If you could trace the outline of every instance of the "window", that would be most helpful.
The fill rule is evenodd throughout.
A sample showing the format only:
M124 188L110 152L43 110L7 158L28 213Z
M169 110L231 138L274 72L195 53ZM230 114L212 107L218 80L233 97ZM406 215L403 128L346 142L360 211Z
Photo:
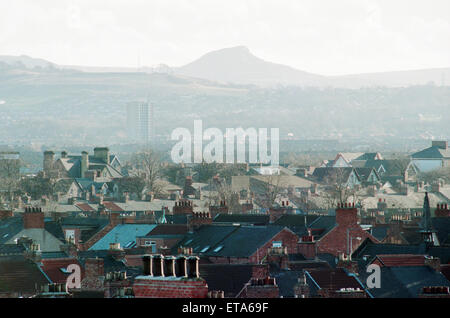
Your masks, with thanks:
M282 247L282 242L280 241L273 241L272 243L272 247Z
M223 245L219 245L221 246L216 247L213 251L216 253L220 251L223 247Z
M207 251L210 247L211 246L207 246L205 247L199 252L203 253Z
M156 242L152 241L145 241L144 244L144 246L151 246L156 245Z

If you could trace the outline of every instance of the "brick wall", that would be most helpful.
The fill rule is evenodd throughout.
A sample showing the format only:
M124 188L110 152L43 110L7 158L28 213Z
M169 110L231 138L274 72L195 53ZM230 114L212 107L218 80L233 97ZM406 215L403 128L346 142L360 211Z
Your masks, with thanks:
M171 278L163 279L160 277L151 279L148 275L143 278L136 277L133 287L134 294L136 298L206 298L208 293L208 287L206 282L202 279L179 279Z
M317 242L317 249L318 253L328 253L337 256L341 253L347 254L347 247L350 245L347 240L347 229L349 229L349 236L352 241L351 247L353 252L364 240L368 238L374 242L378 243L379 241L369 233L361 228L357 222L357 209L352 207L348 208L338 208L336 211L336 220L337 226L329 232ZM360 240L357 239L359 236Z

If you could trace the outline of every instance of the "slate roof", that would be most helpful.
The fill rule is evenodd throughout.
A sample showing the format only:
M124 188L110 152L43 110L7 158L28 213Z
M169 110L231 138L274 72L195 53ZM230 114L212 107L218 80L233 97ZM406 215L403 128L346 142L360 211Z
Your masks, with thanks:
M305 225L305 216L303 215L285 214L287 215L283 215L273 223L276 225L283 226L287 227L292 231L298 235L300 236L305 234L307 232L307 228ZM307 215L306 218L307 226L308 226L318 219L321 216L313 215Z
M358 168L354 168L355 171L362 181L367 181L368 177L370 176L372 172L375 174L378 179L380 179L380 177L374 168L365 168L367 167L360 168L356 167Z
M110 243L120 243L122 248L130 248L136 246L136 237L145 236L153 230L157 226L154 224L118 224L110 231L94 244L89 250L105 250L109 249Z
M366 255L371 258L377 255L390 254L412 254L427 255L440 258L442 264L450 263L450 246L434 246L428 247L423 243L415 245L396 244L374 243L367 239L352 253L352 258L357 259L361 259Z
M217 257L241 257L243 258L251 256L255 251L286 227L273 225L263 226L238 226L216 225L206 225L201 227L194 233L190 233L173 248L173 253L176 253L178 247L192 247L194 252L204 256ZM260 256L264 257L265 255Z
M423 287L432 286L450 286L450 282L446 279L444 275L427 266L397 266L395 267L381 267L381 271L380 275L381 281L381 288L376 288L370 289L370 293L376 298L417 298ZM368 275L364 270L360 272L360 281L365 282Z
M252 276L252 269L253 265L249 264L200 264L199 267L200 277L206 280L209 290L223 290L226 298L234 298L242 289Z
M0 256L11 255L22 255L25 250L25 248L23 245L13 244L0 244Z
M0 244L4 244L23 229L23 221L22 217L12 217L10 218L4 219L0 221Z
M261 215L255 214L217 214L213 221L215 223L231 223L248 224L261 225L265 225L269 223L270 216L268 215L259 214Z
M338 175L340 179L341 178L342 178L342 182L346 182L354 169L355 168L349 167L320 167L315 169L312 175L312 177L321 182L327 182L335 180ZM359 178L358 174L357 177Z
M370 232L375 238L381 242L382 241L386 238L388 231L389 227L390 226L386 224L380 225L378 224L371 228Z
M436 146L432 146L421 151L415 153L410 156L414 159L435 159L450 158L450 148L448 149L443 149Z
M370 153L365 153L353 159L353 161L356 160L358 161L363 160L376 160L376 158L378 154L377 152L372 152Z
M153 236L177 235L184 235L187 233L188 229L187 225L181 224L183 225L171 224L159 224L151 230L146 236L148 237Z
M441 245L450 245L450 217L433 217L435 218L431 218L432 226L437 232L437 234L439 241Z

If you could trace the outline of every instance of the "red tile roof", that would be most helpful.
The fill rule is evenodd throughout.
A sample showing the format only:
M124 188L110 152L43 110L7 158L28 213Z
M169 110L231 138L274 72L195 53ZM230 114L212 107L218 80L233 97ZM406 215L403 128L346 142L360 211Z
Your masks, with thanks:
M426 259L424 255L406 254L392 254L390 255L377 255L375 260L372 262L382 266L390 267L399 266L423 266L425 263L425 259Z
M53 283L66 283L67 277L71 274L65 273L60 269L65 269L71 264L76 264L80 266L81 272L81 279L83 278L84 274L83 268L77 259L71 258L65 258L61 259L46 259L42 260L42 264L41 268L44 273L50 278Z
M107 210L114 212L123 212L124 210L113 202L105 201L104 200L103 204Z
M93 212L96 210L92 208L89 204L85 203L76 203L75 205L80 209L85 212Z

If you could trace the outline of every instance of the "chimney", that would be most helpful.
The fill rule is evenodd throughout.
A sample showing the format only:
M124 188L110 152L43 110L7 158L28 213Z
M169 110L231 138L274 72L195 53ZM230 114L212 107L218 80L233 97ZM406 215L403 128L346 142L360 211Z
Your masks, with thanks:
M26 207L24 212L23 215L23 223L24 229L43 229L44 227L44 213L43 213L41 208L35 207Z
M81 178L85 178L86 177L86 173L89 167L89 160L88 153L85 151L83 151L82 154L82 156L80 168L80 174Z
M95 148L94 149L94 157L99 160L103 161L103 162L108 164L110 163L110 159L109 148L105 147L97 147Z
M446 141L432 141L432 147L438 147L436 148L447 150L448 148L448 142Z
M67 152L66 151L62 151L61 154L61 158L67 158Z
M85 277L88 278L97 278L100 276L104 276L104 262L103 258L87 258L85 262Z
M188 278L199 278L199 257L195 256L191 256L187 258L188 270L187 272Z
M354 203L350 204L351 203L341 203L343 204L338 204L338 208L336 210L336 223L341 226L348 226L357 224L357 208L355 208Z

